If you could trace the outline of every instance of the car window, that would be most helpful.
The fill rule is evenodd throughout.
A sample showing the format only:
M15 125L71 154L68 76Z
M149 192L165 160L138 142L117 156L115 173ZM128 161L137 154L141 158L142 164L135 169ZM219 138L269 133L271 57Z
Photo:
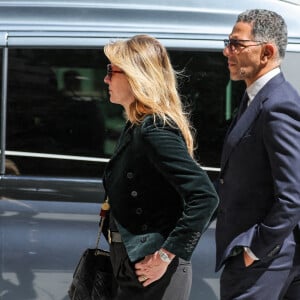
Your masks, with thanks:
M0 143L0 174L2 174L5 172L4 153L5 136L4 133L5 129L4 122L4 103L2 100L3 97L1 96L0 99ZM2 65L3 57L3 50L4 49L0 48L0 85L1 95L3 94L2 88L3 74L2 68L3 64Z
M15 174L87 177L101 177L105 166L114 149L125 120L122 108L109 102L107 87L103 81L106 71L107 60L100 49L30 49L9 49L7 101L7 152ZM239 89L230 82L225 60L221 52L207 52L174 50L170 49L170 57L175 69L179 72L179 88L184 104L192 111L191 118L195 130L197 144L196 157L204 167L219 167L220 153L226 128L231 118L240 95Z
M227 69L227 63L221 52L179 51L172 51L171 56L172 62L176 70L183 71L183 75L179 82L180 91L184 103L191 111L191 119L195 130L196 144L196 159L205 167L219 167L221 150L225 133L230 122L235 112L236 107L240 100L240 96L243 91L243 84L230 82L229 73Z
M92 177L101 177L103 170L103 166L111 154L124 122L121 107L109 104L106 86L103 81L106 71L107 62L100 50L81 50L25 49L11 49L9 53L8 84L7 148L20 173L27 175L48 175Z

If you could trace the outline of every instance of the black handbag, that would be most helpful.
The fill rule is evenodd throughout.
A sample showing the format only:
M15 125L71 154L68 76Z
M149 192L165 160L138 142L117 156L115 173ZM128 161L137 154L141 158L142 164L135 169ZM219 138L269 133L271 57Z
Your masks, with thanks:
M73 279L69 289L68 294L71 300L112 300L116 289L116 282L114 278L109 253L110 252L99 249L98 248L99 243L105 217L109 207L107 200L102 206L100 214L101 218L99 225L99 230L95 249L86 249L82 255L76 268L73 275Z

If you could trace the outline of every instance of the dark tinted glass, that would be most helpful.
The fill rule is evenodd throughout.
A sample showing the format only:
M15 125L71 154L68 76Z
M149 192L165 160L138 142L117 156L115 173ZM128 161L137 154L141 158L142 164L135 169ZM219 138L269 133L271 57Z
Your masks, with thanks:
M227 62L222 53L212 52L203 52L171 51L170 55L175 69L179 71L184 71L184 75L179 81L179 86L183 101L192 113L191 119L195 129L196 137L196 157L203 166L210 167L219 167L220 157L224 136L236 109L237 104L240 100L240 96L244 89L243 84L230 82L227 66Z
M9 53L8 115L7 134L7 149L18 155L12 156L21 174L38 175L59 175L101 177L105 160L110 157L124 120L121 107L109 103L107 95L107 88L103 81L106 71L107 61L101 51L97 50L12 49Z
M2 68L3 54L3 50L4 49L0 48L0 90L1 92L2 90ZM0 91L0 104L1 109L0 111L0 115L2 115L2 96ZM2 133L0 129L0 141L2 141ZM0 143L0 147L2 146ZM0 127L1 129L1 125Z
M106 163L113 151L123 125L125 121L121 106L110 104L107 92L107 87L103 81L106 74L106 66L108 62L101 50L59 49L9 49L8 88L7 145L8 155L21 175L43 175L89 177L101 177ZM225 59L221 53L214 52L170 51L171 60L176 70L184 72L179 81L179 86L183 101L192 112L191 118L196 131L197 148L196 156L204 167L218 167L224 134L229 123L241 91L230 82Z

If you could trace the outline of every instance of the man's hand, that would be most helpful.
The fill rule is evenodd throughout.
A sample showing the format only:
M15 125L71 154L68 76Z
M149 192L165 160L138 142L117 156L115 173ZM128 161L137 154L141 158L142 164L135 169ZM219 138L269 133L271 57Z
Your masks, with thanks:
M245 266L247 267L253 264L255 260L254 260L249 256L245 250L244 250L243 254Z

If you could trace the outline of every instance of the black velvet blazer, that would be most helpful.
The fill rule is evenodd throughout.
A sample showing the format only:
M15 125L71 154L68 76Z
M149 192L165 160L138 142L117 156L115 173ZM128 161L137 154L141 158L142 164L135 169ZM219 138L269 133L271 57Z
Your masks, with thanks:
M161 120L148 115L140 125L134 125L127 123L121 136L116 150L107 166L104 176L104 185L111 207L111 212L114 217L131 261L138 260L162 247L180 257L186 260L190 260L193 251L201 235L207 227L218 204L218 198L214 188L206 173L189 155L183 138L178 128L167 125Z

